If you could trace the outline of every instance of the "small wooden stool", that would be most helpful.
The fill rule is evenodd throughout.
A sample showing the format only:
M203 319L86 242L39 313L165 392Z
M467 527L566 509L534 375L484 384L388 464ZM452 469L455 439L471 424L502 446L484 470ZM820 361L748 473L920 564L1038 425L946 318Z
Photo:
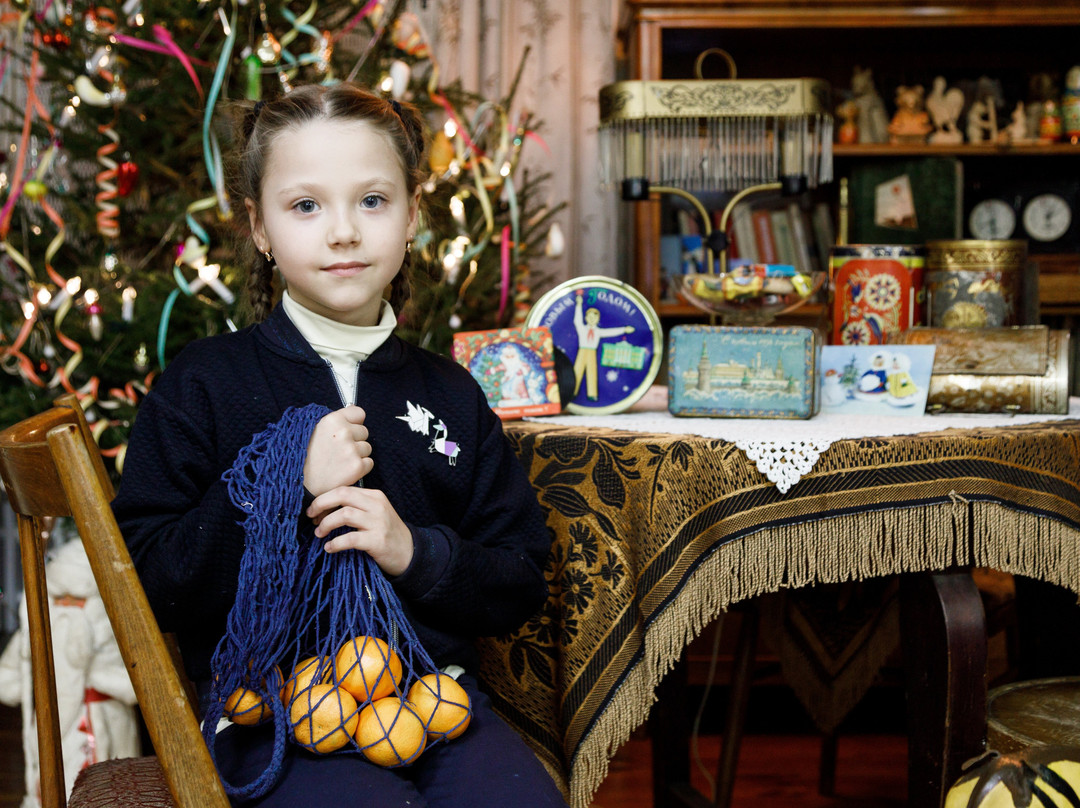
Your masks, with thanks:
M1031 746L1057 745L1080 746L1080 677L1062 677L1016 682L996 688L989 693L987 709L987 735L988 747L1002 753L1012 753Z

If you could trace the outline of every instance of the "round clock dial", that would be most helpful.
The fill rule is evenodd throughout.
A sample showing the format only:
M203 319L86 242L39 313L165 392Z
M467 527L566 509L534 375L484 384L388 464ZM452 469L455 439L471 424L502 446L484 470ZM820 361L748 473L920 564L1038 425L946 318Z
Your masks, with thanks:
M1023 212L1023 226L1029 236L1037 241L1050 242L1059 239L1069 230L1073 214L1068 202L1062 197L1056 194L1046 193L1033 197L1027 204Z
M980 202L973 207L969 216L969 228L973 237L980 239L1007 239L1011 237L1015 229L1016 223L1016 216L1011 206L1003 200L997 199L987 199Z

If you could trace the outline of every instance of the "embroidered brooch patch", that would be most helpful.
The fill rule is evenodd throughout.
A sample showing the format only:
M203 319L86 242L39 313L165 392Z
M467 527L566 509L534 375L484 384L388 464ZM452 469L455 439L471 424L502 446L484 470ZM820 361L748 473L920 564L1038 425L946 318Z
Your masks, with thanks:
M434 427L434 431L431 442L427 448L430 453L439 453L446 456L450 465L456 465L456 460L461 450L460 444L448 439L448 429L443 420L438 418L438 423ZM428 436L431 431L431 423L435 416L423 406L406 401L407 411L405 415L396 416L397 419L406 422L412 431Z

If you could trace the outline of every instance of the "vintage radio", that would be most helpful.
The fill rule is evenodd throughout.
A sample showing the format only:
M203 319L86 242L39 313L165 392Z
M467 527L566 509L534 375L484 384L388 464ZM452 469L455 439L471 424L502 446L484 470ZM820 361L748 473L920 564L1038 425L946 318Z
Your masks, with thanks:
M916 328L900 334L894 343L937 346L927 401L927 412L997 412L1067 414L1070 388L1069 332L1040 325L996 328Z
M819 405L816 378L821 342L819 331L803 327L761 327L675 326L670 331L668 358L669 380L669 411L676 416L695 416L806 419L817 413Z

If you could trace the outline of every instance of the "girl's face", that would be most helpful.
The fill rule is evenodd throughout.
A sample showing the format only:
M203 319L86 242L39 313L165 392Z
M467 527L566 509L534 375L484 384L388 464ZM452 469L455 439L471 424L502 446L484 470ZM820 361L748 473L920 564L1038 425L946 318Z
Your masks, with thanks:
M251 222L253 241L261 253L270 250L294 300L314 312L344 324L369 326L377 323L384 291L401 267L406 246L416 233L419 190L409 195L400 159L387 137L365 121L315 120L281 132L272 143L265 168L260 203L245 199Z

